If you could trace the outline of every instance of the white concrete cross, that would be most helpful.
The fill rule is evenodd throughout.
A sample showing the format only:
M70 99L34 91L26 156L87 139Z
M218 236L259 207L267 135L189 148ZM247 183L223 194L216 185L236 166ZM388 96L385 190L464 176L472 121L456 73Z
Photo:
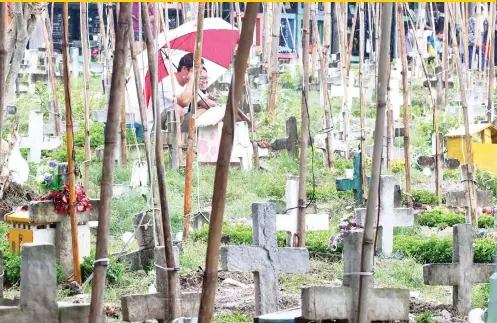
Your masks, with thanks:
M0 322L32 323L30 322L50 323L87 323L90 310L90 304L76 304L60 302L56 301L57 293L55 247L49 244L33 244L29 243L22 246L21 255L22 259L21 266L21 288L19 305L13 306L0 306Z
M361 268L361 251L363 231L359 230L345 233L344 246L344 269L343 286L335 288L324 286L317 286L307 287L302 289L302 318L313 321L330 320L348 320L348 322L356 322L357 307L357 303L359 291L359 284ZM409 290L403 289L394 289L370 288L368 321L385 321L408 320L410 300Z
M409 227L414 225L413 208L394 208L394 198L396 181L394 176L386 175L382 175L380 178L380 221L379 225L381 228L381 243L376 244L381 247L381 250L386 257L391 256L393 249L393 227ZM364 208L355 209L355 215L358 225L363 227L365 223L366 209ZM375 227L377 225L375 215Z
M483 283L487 283L493 273L494 264L474 264L473 261L474 250L473 245L473 233L471 224L459 224L453 227L453 263L447 264L428 264L423 266L423 271L424 283L428 285L453 285L453 305L459 315L466 316L472 308L472 284Z
M260 315L277 311L278 300L279 296L278 277L280 273L303 274L309 270L309 254L307 249L301 248L278 248L276 234L276 205L269 203L252 203L253 237L254 246L228 246L222 247L220 251L222 268L226 271L245 272L254 272L256 315Z
M276 227L277 231L287 231L290 235L290 246L293 247L294 237L297 231L298 211L298 198L299 176L292 175L288 175L287 178L285 194L286 208L286 214L278 214L276 217ZM329 216L326 214L306 214L306 231L320 231L329 230Z
M29 162L38 163L41 161L41 150L52 150L57 148L62 145L62 137L58 136L43 136L43 113L36 111L30 111L29 119L29 123L28 136L21 137L20 148L29 148L28 160Z

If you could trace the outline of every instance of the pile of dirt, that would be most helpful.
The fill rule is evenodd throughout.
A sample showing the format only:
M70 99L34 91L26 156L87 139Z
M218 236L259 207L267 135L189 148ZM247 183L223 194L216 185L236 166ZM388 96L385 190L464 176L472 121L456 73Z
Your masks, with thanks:
M23 186L16 183L11 183L4 193L4 198L0 202L0 220L3 220L5 215L13 211L17 207L22 206L28 203L30 199L29 196L34 196L34 191L27 186Z

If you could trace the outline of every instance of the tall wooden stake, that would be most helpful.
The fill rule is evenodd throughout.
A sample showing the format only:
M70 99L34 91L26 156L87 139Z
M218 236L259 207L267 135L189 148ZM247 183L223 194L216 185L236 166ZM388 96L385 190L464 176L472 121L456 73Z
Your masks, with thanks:
M357 322L362 323L368 322L370 295L370 289L372 281L372 276L367 274L373 272L373 266L374 248L373 243L374 225L378 200L378 191L382 159L383 140L385 124L385 116L387 84L387 73L379 73L378 77L377 92L377 105L373 156L370 188L367 203L367 207L363 238L361 258L361 272L366 274L360 276L357 315ZM388 67L389 63L391 21L392 13L392 3L382 3L383 18L381 22L380 49L378 62L379 66L379 71L386 71Z
M448 92L449 82L449 73L448 44L448 17L447 13L448 11L447 7L447 3L444 3L444 11L445 15L444 20L443 45L442 62L444 73L444 108L447 106L448 102L448 96L449 90Z
M5 101L5 95L6 91L5 86L7 66L7 50L6 45L7 23L7 3L3 2L0 5L0 135L3 131L3 121ZM2 172L4 160L0 160L0 175ZM2 155L1 143L0 145L0 157ZM3 293L0 294L3 298Z
M495 34L495 29L497 14L497 6L495 2L492 2L490 5L491 10L489 16L491 20L490 27L489 26L490 35L489 58L488 56L489 64L489 84L487 110L487 122L492 122L494 118L493 95L495 87L495 60L494 58L496 54L495 51L495 43L496 39Z
M297 227L298 247L305 247L305 238L306 191L307 169L307 151L309 136L308 94L309 90L309 60L308 56L309 50L310 13L310 3L304 3L304 8L302 36L303 60L303 73L304 83L302 91L301 114L301 121L302 125L301 129L300 142L301 151L300 156L299 179L298 206L299 204Z
M87 15L87 3L81 2L80 5L81 41L82 40L83 67L84 85L84 111L85 133L85 165L83 175L83 183L85 190L89 190L90 164L91 159L90 136L90 121L89 84L90 80L89 69L89 54Z
M413 201L412 202L411 183L410 160L409 152L410 144L410 112L408 102L408 93L407 76L408 72L407 55L405 44L406 40L405 38L404 15L404 6L400 4L397 6L398 16L398 22L400 42L401 58L400 56L402 67L402 82L403 96L404 114L403 118L404 126L404 155L405 161L406 183L407 203L408 207L412 207Z
M474 230L478 228L478 223L476 215L476 200L474 188L473 177L474 168L473 167L473 160L471 142L471 137L469 129L468 106L466 95L466 85L465 74L462 70L461 64L459 58L459 49L457 43L456 36L454 31L455 27L455 23L452 23L451 35L453 52L456 58L455 63L460 86L461 99L461 103L463 111L465 132L466 155L467 173L467 187L469 199L468 203L469 209L469 213ZM454 21L454 14L452 9L448 6L452 21Z
M59 102L57 96L56 76L54 63L53 62L53 44L49 35L53 34L51 31L52 28L46 16L46 13L44 13L40 16L42 28L41 27L44 40L48 67L48 75L52 93L53 111L55 123L55 134L60 137L61 133L61 119L59 106ZM53 9L53 3L52 6Z
M270 61L271 83L270 91L269 95L268 110L270 115L273 115L274 113L276 102L276 93L278 81L279 70L278 65L279 43L280 30L281 20L281 10L282 2L275 2L273 4L272 38L271 43Z
M387 170L391 170L392 148L392 114L391 101L390 103L391 95L390 87L391 73L392 68L391 64L390 55L389 58L389 63L387 71L387 88L388 86L387 95L387 109L386 113L387 123L386 146L386 166Z
M122 95L123 96L122 101L121 109L120 128L120 133L121 139L120 137L121 149L121 158L122 166L126 168L127 166L127 140L126 119L126 99L125 90Z
M234 75L228 96L226 111L223 121L223 127L215 175L211 219L209 230L206 263L203 280L200 307L198 318L200 323L210 323L212 319L214 307L214 303L218 273L219 253L227 186L229 168L231 155L233 146L234 134L235 112L239 106L244 84L244 80L251 46L253 41L253 37L257 15L260 4L259 2L249 2L246 7L243 26L241 33L234 65Z
M194 96L190 116L188 130L187 152L185 178L184 201L184 220L183 241L186 241L188 238L190 227L191 199L192 190L194 146L196 109L198 102L198 93L199 89L198 87L200 76L202 70L201 66L202 50L203 28L205 2L200 2L198 10L197 31L197 35L194 62Z
M314 32L314 27L311 28L312 32L312 36L311 38L312 46L311 57L310 74L311 72L310 79L310 83L314 84L315 83L317 82L315 74L316 67L317 53L317 45L318 41L319 31L319 29L317 33ZM315 19L313 18L311 13L311 19ZM312 8L311 11L313 10Z
M128 39L129 35L132 31L131 18L131 3L121 3L117 29L115 53L114 58L107 119L107 124L105 132L106 143L104 149L104 159L102 171L102 177L99 212L99 224L97 230L96 255L96 260L94 264L89 323L99 323L103 321L104 317L103 305L104 301L104 293L107 269L108 265L108 249L111 209L114 168L115 168L114 161L115 149L118 143L118 131L121 107L122 93L125 89L125 68L129 41Z
M263 4L265 10L264 15L263 34L262 53L261 58L262 56L262 73L264 74L268 73L268 64L271 51L271 28L273 3L269 2Z
M82 284L81 277L81 272L79 254L78 231L78 225L76 211L74 206L76 202L75 181L74 148L73 132L72 113L70 90L69 63L68 52L69 48L68 31L68 4L66 1L63 5L63 39L62 46L64 83L65 95L66 117L66 132L67 144L68 166L68 174L70 198L69 203L69 213L71 220L71 230L74 272L74 277L76 282L80 285Z
M156 158L157 178L159 186L160 205L162 220L165 248L167 269L169 267L168 274L168 316L165 320L170 321L177 317L177 308L178 286L177 273L174 259L171 224L167 198L166 175L165 173L164 160L160 127L156 128ZM152 99L155 105L155 112L154 116L156 125L159 125L160 116L159 114L158 95L157 91L158 87L157 62L156 58L157 52L154 46L154 39L152 35L148 13L147 4L141 2L142 10L142 20L147 49L149 71L150 71L152 86Z
M334 166L334 155L331 130L332 132L331 119L331 110L328 89L327 79L329 62L329 55L331 48L331 19L332 21L331 12L331 2L325 2L324 5L325 16L324 19L324 46L322 52L324 68L323 70L324 78L324 87L326 96L325 97L324 108L325 126L327 130L326 141L326 147L328 159L328 167L333 168Z
M360 3L359 8L360 33L359 40L359 79L360 113L360 122L361 136L360 143L361 165L361 172L362 182L363 196L366 201L367 198L367 192L366 163L366 153L365 128L366 126L365 121L365 117L364 78L364 51L365 35L364 12L364 4Z

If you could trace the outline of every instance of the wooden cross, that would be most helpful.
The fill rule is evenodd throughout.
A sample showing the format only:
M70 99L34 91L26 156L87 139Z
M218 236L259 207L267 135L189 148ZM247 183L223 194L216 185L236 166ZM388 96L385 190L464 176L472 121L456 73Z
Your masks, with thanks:
M0 322L11 322L28 323L32 322L49 323L87 323L90 310L90 304L57 303L56 299L57 295L57 282L56 257L55 246L48 244L34 244L28 243L22 245L21 258L21 284L20 301L18 305L14 306L0 306Z
M356 205L362 205L364 202L364 196L362 178L362 173L361 156L360 152L356 152L354 156L353 163L354 167L353 178L340 178L336 179L336 187L337 191L342 191L353 190L356 202ZM367 179L369 186L369 176Z
M35 163L39 163L41 159L41 150L50 150L55 149L62 145L62 137L58 136L43 136L43 113L36 111L30 111L29 118L29 125L28 136L21 137L20 148L29 148L28 161Z
M247 272L253 272L255 284L255 299L256 315L264 314L273 312L277 310L279 289L278 284L278 277L280 273L303 274L309 270L309 254L307 249L301 248L278 248L276 236L276 205L269 203L252 203L253 237L254 246L228 246L222 247L220 252L222 268L226 271Z
M286 120L286 130L287 138L275 139L271 141L271 150L282 150L287 149L289 156L294 157L299 157L299 138L297 130L297 122L296 117L292 116Z
M306 287L302 289L302 318L315 321L328 320L348 320L348 322L356 322L361 264L361 251L363 231L358 230L345 233L344 246L344 269L343 286L337 288L333 287L321 286ZM370 290L368 321L384 321L409 320L409 304L410 299L409 290L403 289L386 289L374 288Z
M396 180L394 176L386 175L380 176L380 221L379 225L381 228L381 243L377 243L382 252L385 256L391 256L393 249L393 227L409 227L414 225L414 217L412 208L395 208L394 204L394 200ZM363 227L365 224L366 212L365 208L355 209L355 215L358 225ZM374 225L378 226L375 216L375 221Z
M453 305L459 315L466 316L472 308L472 285L478 283L487 283L493 272L494 264L473 264L473 257L474 252L473 245L473 233L471 224L459 224L453 227L453 263L447 264L428 264L423 266L423 271L424 283L428 285L453 285Z

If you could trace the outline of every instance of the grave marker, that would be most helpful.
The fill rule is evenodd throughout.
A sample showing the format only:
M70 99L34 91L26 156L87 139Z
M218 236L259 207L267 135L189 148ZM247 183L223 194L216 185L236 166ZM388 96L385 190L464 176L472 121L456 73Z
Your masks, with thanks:
M29 118L29 125L28 136L21 137L20 144L19 148L29 148L28 161L35 163L39 163L41 159L41 150L52 150L57 148L62 145L62 138L58 136L43 136L43 113L36 111L30 111Z
M453 305L459 315L464 316L468 314L472 307L472 284L481 283L487 283L493 272L494 264L473 264L473 257L474 253L473 244L473 233L471 224L459 224L453 227L453 262L449 264L428 264L423 266L423 271L424 283L427 285L453 285Z
M277 231L286 231L289 236L287 240L287 245L293 247L294 245L294 237L296 237L298 216L298 198L299 176L291 175L287 176L285 197L286 203L286 214L277 214L276 219L276 223ZM306 214L306 231L325 231L329 230L329 216L326 214Z
M356 152L354 156L353 163L354 167L353 174L352 178L342 178L336 179L336 187L337 191L342 191L353 190L356 202L356 205L362 205L364 202L364 196L362 178L362 173L361 156L360 152ZM367 181L368 181L367 185L369 186L369 177L367 177Z
M133 251L124 253L124 254L117 255L122 262L128 265L131 270L135 271L148 268L153 263L155 255L155 242L153 234L153 226L149 212L145 212L134 215L133 224L135 228L135 238L140 249Z
M381 228L381 244L377 244L381 249L382 253L387 257L391 255L393 250L393 227L409 227L414 225L414 217L412 208L395 208L394 204L394 200L396 180L394 176L386 175L382 175L380 178L380 221L379 225ZM366 208L360 208L355 210L355 215L358 225L362 227L365 225L366 212ZM375 216L375 221L374 225L378 226Z
M297 121L295 117L291 115L286 121L286 130L287 138L275 139L271 141L271 149L276 151L285 149L288 151L288 155L292 157L298 157L299 153L299 138L297 128Z
M360 276L358 275L361 271L361 251L363 230L358 230L345 233L344 246L344 269L343 286L336 288L324 286L319 286L307 287L302 289L302 318L310 320L347 320L350 322L356 322L357 307L357 303L360 286L359 285ZM409 320L409 301L410 299L409 290L403 289L389 289L372 288L370 291L371 296L369 299L369 314L368 321L384 321Z
M222 247L220 252L222 267L224 271L247 272L253 272L255 284L255 299L256 315L264 314L273 312L277 310L279 289L278 284L278 277L280 273L303 274L309 270L309 254L307 249L301 248L278 248L276 236L276 208L274 204L268 203L254 203L252 206L253 236L254 246L228 246Z
M23 245L22 250L21 275L21 288L19 305L15 306L0 306L0 322L7 322L32 323L30 322L51 323L88 323L90 304L57 303L56 299L57 293L56 274L57 276L55 253L55 246L47 244L32 244L28 243Z

